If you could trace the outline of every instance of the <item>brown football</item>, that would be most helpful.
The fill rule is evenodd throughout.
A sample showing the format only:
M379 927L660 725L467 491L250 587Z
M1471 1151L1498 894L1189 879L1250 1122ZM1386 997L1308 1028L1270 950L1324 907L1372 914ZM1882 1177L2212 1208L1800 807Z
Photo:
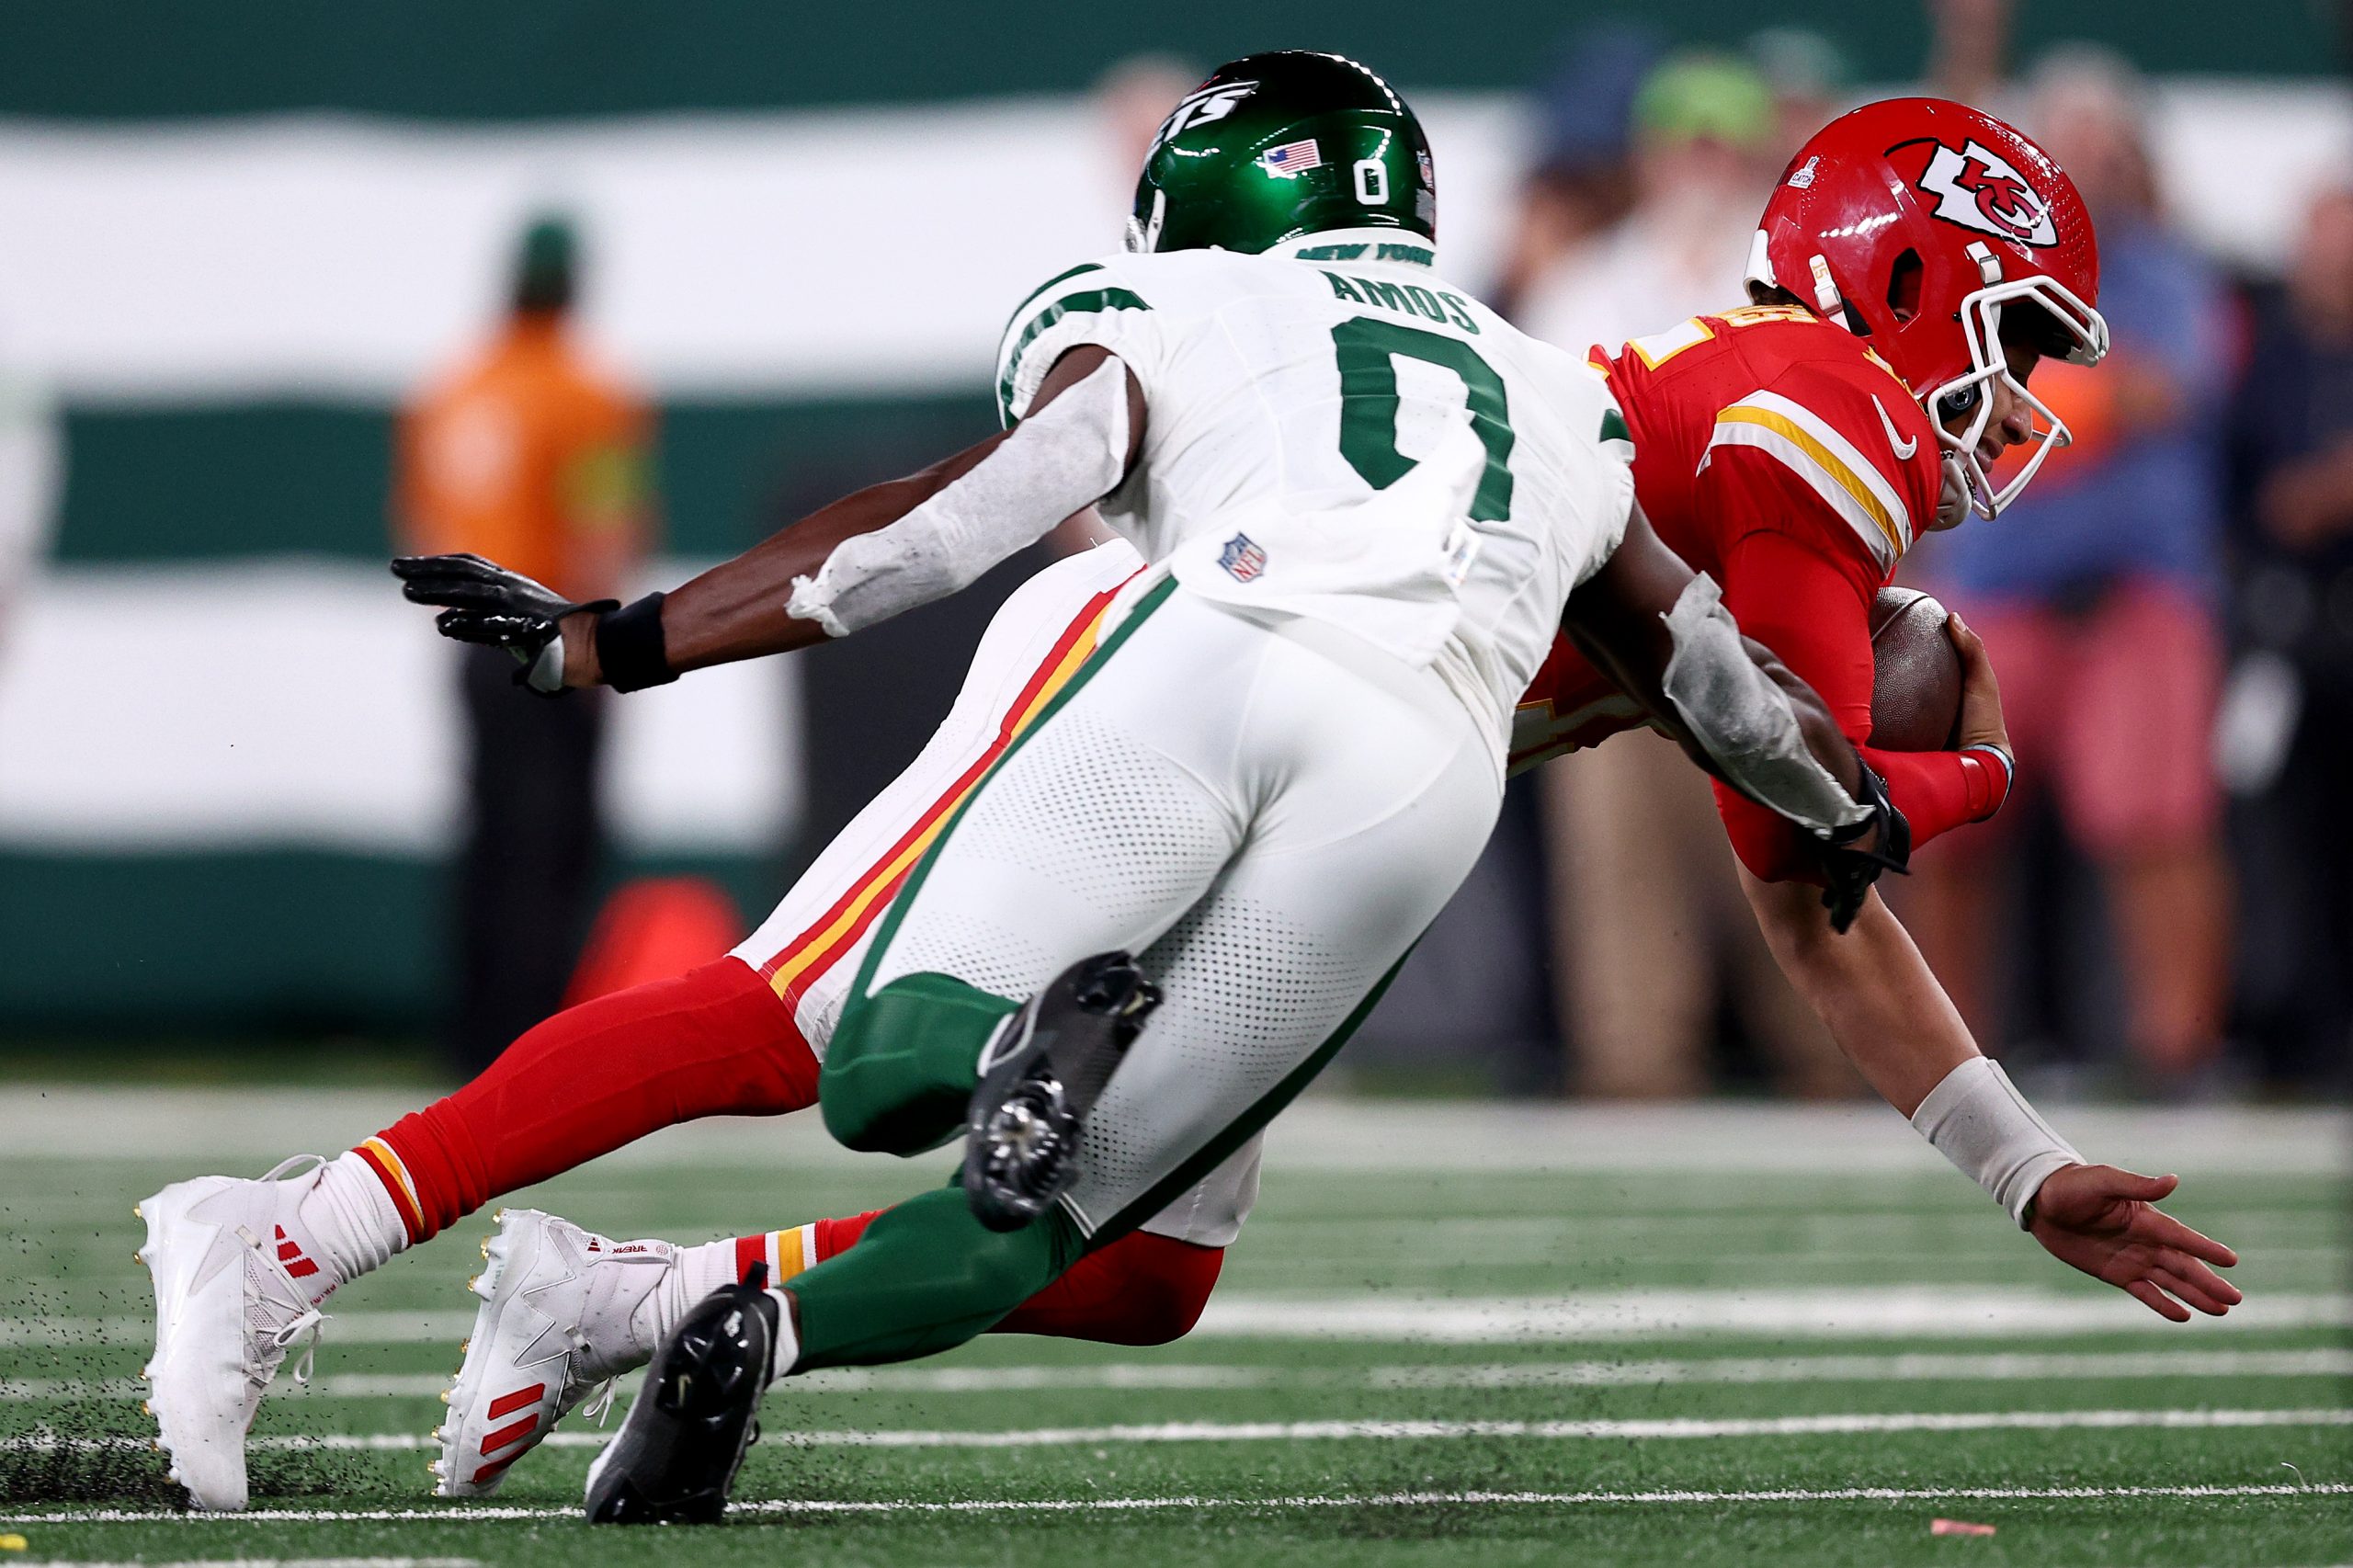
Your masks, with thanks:
M1945 630L1948 610L1934 597L1915 588L1890 587L1880 590L1871 608L1870 623L1874 656L1871 744L1886 750L1926 751L1951 749L1958 740L1963 679L1959 655Z

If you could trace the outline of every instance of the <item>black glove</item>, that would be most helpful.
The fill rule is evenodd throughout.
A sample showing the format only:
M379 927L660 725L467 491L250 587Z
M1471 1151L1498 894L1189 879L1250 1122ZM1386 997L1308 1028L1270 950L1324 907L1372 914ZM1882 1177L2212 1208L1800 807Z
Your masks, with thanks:
M1911 838L1908 823L1889 798L1883 779L1865 762L1855 799L1871 814L1824 840L1818 860L1825 883L1821 902L1830 914L1834 932L1844 934L1851 927L1871 887L1884 871L1907 874ZM1874 849L1853 848L1854 841L1869 836L1875 825L1879 831Z
M604 614L619 608L618 600L573 602L532 579L470 552L393 559L391 571L404 582L404 597L415 604L444 607L435 621L441 635L460 642L506 649L519 663L517 681L550 696L563 689L560 640L563 618L584 611ZM551 645L558 647L555 660L544 658Z

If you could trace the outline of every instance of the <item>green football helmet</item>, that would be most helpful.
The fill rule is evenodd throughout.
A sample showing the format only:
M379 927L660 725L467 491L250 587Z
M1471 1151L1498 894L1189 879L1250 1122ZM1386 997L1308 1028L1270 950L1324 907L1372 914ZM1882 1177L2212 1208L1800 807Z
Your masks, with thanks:
M1250 55L1222 65L1179 102L1158 132L1146 157L1128 229L1128 249L1143 253L1213 247L1256 255L1302 234L1345 229L1393 228L1435 241L1435 189L1427 142L1417 118L1377 74L1339 55L1284 50Z

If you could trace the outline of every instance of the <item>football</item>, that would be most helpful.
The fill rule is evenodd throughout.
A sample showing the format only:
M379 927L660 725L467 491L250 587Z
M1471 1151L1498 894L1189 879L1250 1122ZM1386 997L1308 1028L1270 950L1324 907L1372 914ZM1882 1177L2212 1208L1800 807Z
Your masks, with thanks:
M1936 597L1916 589L1888 587L1878 592L1870 615L1874 658L1871 744L1887 750L1923 751L1951 749L1958 740L1963 677L1959 655L1945 630L1948 610Z

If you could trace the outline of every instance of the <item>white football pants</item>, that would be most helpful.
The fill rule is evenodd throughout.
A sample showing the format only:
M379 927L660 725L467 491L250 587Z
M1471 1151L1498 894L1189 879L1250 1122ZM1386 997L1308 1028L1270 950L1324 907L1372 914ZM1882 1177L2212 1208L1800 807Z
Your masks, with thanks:
M949 714L915 761L843 828L733 956L760 972L792 1008L796 1024L821 1062L878 924L906 875L954 809L1021 730L1085 664L1111 614L1116 593L1142 569L1142 556L1125 541L1115 540L1045 567L1011 595L988 624ZM1176 1239L1219 1248L1232 1244L1256 1199L1260 1143L1254 1138L1140 1228Z
M1301 619L1262 621L1201 599L1163 577L1103 637L1102 644L968 796L881 923L860 983L871 991L904 974L938 971L1008 999L1027 997L1080 958L1118 948L1133 952L1165 996L1087 1122L1080 1176L1063 1202L1086 1234L1115 1234L1157 1214L1247 1143L1343 1042L1392 971L1468 873L1492 826L1501 796L1502 764L1468 710L1434 671L1410 666L1350 633Z

